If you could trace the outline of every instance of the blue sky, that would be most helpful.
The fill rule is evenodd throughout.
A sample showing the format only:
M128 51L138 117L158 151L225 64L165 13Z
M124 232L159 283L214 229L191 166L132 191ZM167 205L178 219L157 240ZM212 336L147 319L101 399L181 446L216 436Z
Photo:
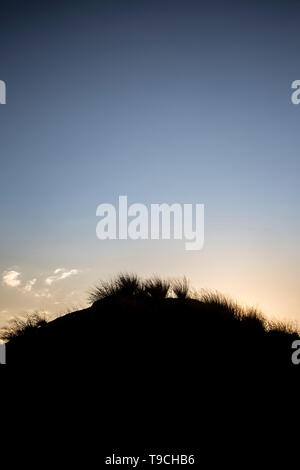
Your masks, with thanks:
M291 104L291 82L300 78L298 17L299 1L205 1L128 0L124 1L51 2L3 2L0 29L1 56L0 77L7 85L7 105L0 105L0 158L1 274L0 324L11 316L34 308L54 312L85 303L87 291L97 280L123 270L137 272L145 276L155 273L171 277L185 274L195 286L221 290L244 302L256 305L269 315L300 319L298 286L299 274L299 150L300 107ZM201 252L185 252L181 241L99 241L96 237L96 207L103 202L116 203L121 194L127 195L130 203L205 203L205 246ZM12 274L13 286L2 280L12 270L20 276ZM45 281L51 276L57 277L50 285ZM24 288L35 278L30 290Z

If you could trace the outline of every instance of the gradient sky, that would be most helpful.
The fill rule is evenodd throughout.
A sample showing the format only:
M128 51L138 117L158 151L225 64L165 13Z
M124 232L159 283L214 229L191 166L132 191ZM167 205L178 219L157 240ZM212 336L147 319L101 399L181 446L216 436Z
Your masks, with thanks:
M291 103L291 82L300 78L299 1L258 1L135 0L35 2L1 1L0 12L0 79L7 83L7 105L0 105L0 159L1 272L0 325L13 315L36 309L59 312L85 304L88 290L99 278L106 278L120 271L133 271L145 276L155 273L170 277L186 275L195 287L217 289L276 318L300 319L299 192L299 149L300 107ZM186 252L182 241L99 241L96 237L96 207L103 202L117 204L118 195L128 195L128 203L205 203L205 245L202 251Z

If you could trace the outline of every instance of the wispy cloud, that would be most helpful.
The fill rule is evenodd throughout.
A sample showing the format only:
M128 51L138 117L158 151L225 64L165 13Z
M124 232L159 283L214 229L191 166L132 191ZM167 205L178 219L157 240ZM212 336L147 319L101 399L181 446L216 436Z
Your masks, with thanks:
M38 279L34 278L33 279L28 281L25 285L22 290L24 293L28 293L32 291L32 289L35 284L37 280Z
M53 273L45 279L37 278L33 278L29 280L21 280L22 275L21 271L12 270L7 270L2 273L2 283L7 286L11 288L15 288L16 292L33 296L36 298L47 299L54 297L55 299L55 294L51 293L50 288L52 284L70 277L79 274L79 269L73 269L67 270L63 268L58 268L53 271ZM41 283L46 284L46 287L41 285Z
M74 275L78 274L79 271L76 269L72 269L68 271L63 268L57 268L54 272L54 274L46 278L45 283L50 286L55 282L62 280Z
M34 293L34 296L38 298L50 298L51 296L50 291L49 293L49 289L45 288L46 289L39 290Z
M19 278L21 274L21 273L14 270L10 270L12 271L6 271L3 273L2 280L4 284L10 287L19 287L21 283L21 281Z

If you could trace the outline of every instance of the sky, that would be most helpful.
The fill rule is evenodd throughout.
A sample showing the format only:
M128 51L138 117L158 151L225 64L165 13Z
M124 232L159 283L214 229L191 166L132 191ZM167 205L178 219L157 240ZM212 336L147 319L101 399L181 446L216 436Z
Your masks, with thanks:
M238 0L234 1L156 0L64 1L26 2L10 0L0 2L0 79L7 84L7 103L0 106L0 251L0 327L13 316L36 310L59 314L86 305L89 289L100 279L106 279L122 271L135 272L145 277L154 274L172 278L186 275L194 287L219 290L244 304L256 306L269 317L300 321L299 266L299 153L300 107L291 103L291 83L300 78L299 1ZM119 195L127 195L129 203L200 203L205 205L205 242L202 251L186 251L181 240L99 240L96 236L96 208L101 202L117 205Z

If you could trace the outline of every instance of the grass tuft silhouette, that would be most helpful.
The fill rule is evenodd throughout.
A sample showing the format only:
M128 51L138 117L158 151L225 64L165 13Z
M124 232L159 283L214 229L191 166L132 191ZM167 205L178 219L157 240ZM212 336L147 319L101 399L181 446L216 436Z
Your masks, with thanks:
M174 281L172 285L172 289L177 299L185 299L189 298L190 294L189 283L186 277L184 276L182 280L178 280Z
M137 275L135 274L121 273L109 281L100 281L90 292L88 297L90 302L93 303L108 297L117 296L125 296L123 297L133 296L139 293L141 289L141 284Z
M150 279L145 280L143 284L144 290L147 295L154 299L159 300L167 298L171 288L171 282L167 281L168 280L163 280L158 277L154 277Z
M44 326L48 323L47 315L44 313L35 312L31 314L27 314L23 317L17 317L10 320L9 325L3 328L0 332L0 339L4 341L10 341L18 337L30 337L34 332Z

